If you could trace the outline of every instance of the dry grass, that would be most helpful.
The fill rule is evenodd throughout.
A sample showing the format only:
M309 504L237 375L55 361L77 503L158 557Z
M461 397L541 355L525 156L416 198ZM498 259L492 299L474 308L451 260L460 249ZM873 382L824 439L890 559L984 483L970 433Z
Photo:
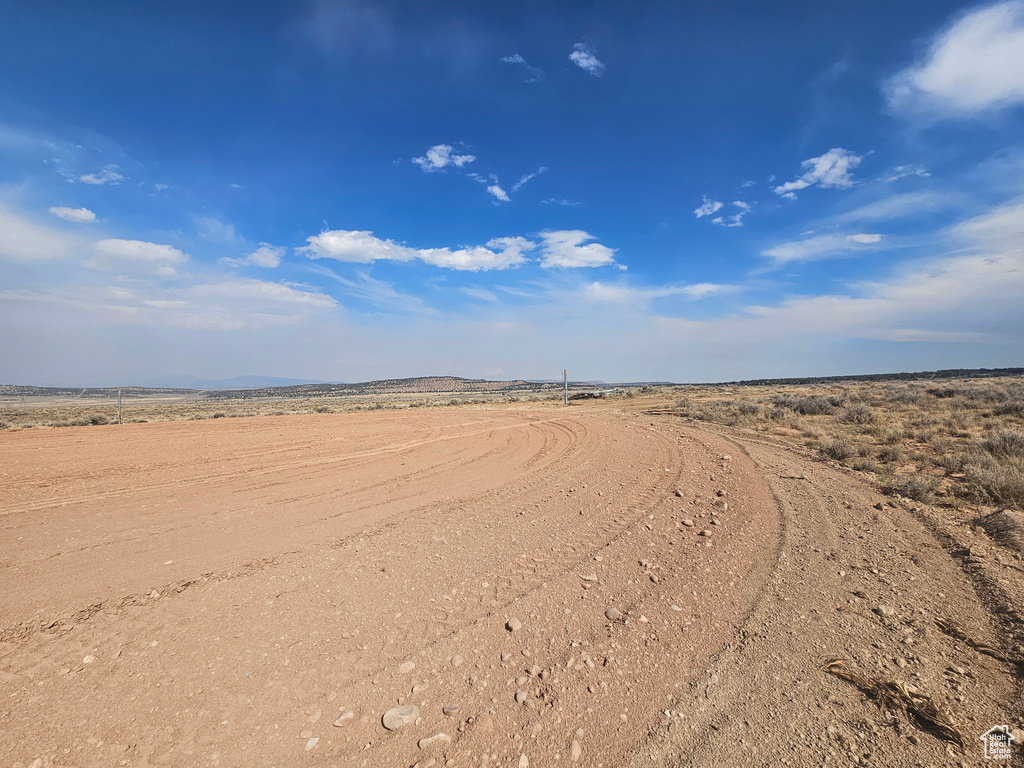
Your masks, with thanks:
M998 377L935 382L859 382L781 386L716 386L676 388L682 397L671 411L687 417L770 433L819 452L822 456L873 476L885 492L940 505L959 506L965 503L990 503L1024 509L1024 377Z
M821 666L822 670L850 682L876 701L882 708L895 712L902 712L914 726L945 741L955 744L963 749L965 745L964 738L950 715L934 704L927 695L899 681L872 678L850 667L841 659L829 659Z
M351 395L310 397L226 397L218 393L212 396L196 393L175 396L127 397L123 400L122 416L124 423L141 423L161 421L182 421L259 416L280 416L296 414L397 410L413 408L525 402L562 399L561 393L551 394L484 392L468 396L457 393ZM0 398L0 429L17 429L117 424L117 398L36 397L32 398Z

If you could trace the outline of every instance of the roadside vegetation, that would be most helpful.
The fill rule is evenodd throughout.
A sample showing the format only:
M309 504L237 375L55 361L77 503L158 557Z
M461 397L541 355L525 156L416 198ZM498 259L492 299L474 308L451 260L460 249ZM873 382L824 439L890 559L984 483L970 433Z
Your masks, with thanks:
M676 388L672 393L683 395L669 411L698 420L745 428L778 436L817 452L823 457L875 477L884 492L935 504L951 506L983 503L1024 509L1024 377L992 378L909 382L860 382L790 386L725 386Z

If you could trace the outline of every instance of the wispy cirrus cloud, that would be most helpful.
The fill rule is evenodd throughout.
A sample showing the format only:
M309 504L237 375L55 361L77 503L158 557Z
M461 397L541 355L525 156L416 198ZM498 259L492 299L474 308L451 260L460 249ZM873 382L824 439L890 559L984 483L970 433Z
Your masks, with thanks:
M884 240L883 235L876 233L855 233L846 235L838 234L815 235L802 240L786 242L762 251L762 255L769 257L777 264L816 261L827 259L848 257L864 251L876 250Z
M891 195L835 217L841 222L890 220L905 218L946 208L953 204L953 197L948 194L931 191L923 191Z
M439 144L431 147L427 150L424 156L412 158L412 162L420 167L425 172L431 173L450 167L460 168L476 160L475 156L467 153L461 154L448 144Z
M498 60L502 63L521 67L525 73L525 78L524 82L529 83L540 81L544 79L544 73L542 69L529 65L523 56L518 53L514 53L510 55L502 57Z
M106 185L104 184L116 185L125 180L125 176L117 171L118 165L110 164L99 171L94 173L80 175L78 180L83 183L94 185Z
M547 172L548 168L542 165L537 171L522 175L518 181L512 186L511 191L514 194L518 192L525 184L543 173Z
M711 220L713 224L729 228L739 227L743 227L743 218L752 211L752 206L744 201L734 201L730 204L736 209L736 213L726 216L720 216L716 217Z
M573 47L573 51L570 53L569 58L571 62L584 71L593 76L599 77L603 75L606 69L605 63L598 59L592 46L584 43L576 43Z
M883 88L891 110L906 116L931 121L950 118L968 118L1024 103L1024 1L1011 0L973 9L963 14L933 40L923 60L898 73L884 84Z
M784 183L773 188L776 194L789 199L796 199L796 192L813 186L824 188L847 189L855 183L852 176L852 170L860 164L863 157L842 148L834 148L822 155L805 160L800 164L806 171L794 181Z

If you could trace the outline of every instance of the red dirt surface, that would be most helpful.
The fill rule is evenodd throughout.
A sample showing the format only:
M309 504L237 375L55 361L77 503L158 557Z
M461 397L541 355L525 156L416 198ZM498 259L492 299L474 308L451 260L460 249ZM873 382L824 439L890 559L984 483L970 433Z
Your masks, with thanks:
M809 652L852 650L844 632L861 642L876 632L851 614L832 621L837 604L853 602L835 574L839 559L866 546L855 527L820 523L835 511L815 489L837 500L855 488L865 510L877 496L853 480L773 446L606 407L431 409L17 431L0 436L0 764L18 766L475 766L765 764L789 757L796 764L821 764L821 749L801 756L786 719L814 724L813 703L845 696L848 715L879 712L850 684L822 675ZM1000 718L1015 695L1012 679L991 670L987 703L972 710L972 719ZM968 579L940 559L920 566L945 582L937 606L972 598ZM381 724L386 710L407 703L418 707L416 720L392 732ZM862 582L860 594L873 601L871 564L845 565ZM906 635L897 622L908 598L879 597L897 605L892 644ZM952 754L934 737L922 735L931 760ZM790 672L815 684L788 695ZM911 539L932 534L903 514ZM753 721L770 730L744 747ZM976 597L965 615L988 620ZM909 746L898 732L888 750Z

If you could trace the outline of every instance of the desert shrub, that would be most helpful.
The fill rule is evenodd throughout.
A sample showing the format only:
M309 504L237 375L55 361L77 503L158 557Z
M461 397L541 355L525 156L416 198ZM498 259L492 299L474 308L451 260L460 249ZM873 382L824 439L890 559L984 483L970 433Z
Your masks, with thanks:
M842 398L831 397L827 398L822 396L814 395L802 397L797 397L790 395L779 395L772 399L773 404L787 408L801 415L829 415L835 413L837 406L842 405Z
M873 461L866 459L859 459L852 464L853 469L864 472L873 474L877 474L880 470L879 466Z
M4 421L0 421L0 430L4 430L9 428L10 425L8 423Z
M981 443L981 447L994 457L1001 460L1014 459L1024 459L1024 433L1015 430L999 432Z
M331 411L330 407L325 404L320 403L313 407L313 412L318 413L327 413Z
M999 416L1011 416L1024 418L1024 401L1020 400L1014 400L1014 401L1002 403L993 408L993 414Z
M749 416L758 416L762 414L763 410L762 406L758 404L745 401L742 401L736 404L737 411L742 415Z
M827 441L822 443L819 450L826 457L840 461L844 461L851 458L857 454L857 449L855 445L846 439L841 438Z
M903 449L897 445L885 445L877 452L877 458L884 463L895 463L901 461L903 457Z
M972 466L968 468L968 479L981 489L996 503L1018 507L1024 507L1024 462L1017 464L998 465L993 467Z
M212 414L209 418L214 419L225 418L227 414L223 412L216 412Z
M932 395L937 398L942 399L947 399L955 397L960 391L952 387L931 387L926 390L927 393Z
M918 475L906 475L898 474L888 477L881 485L881 491L887 495L898 495L928 504L933 500L937 483L931 478Z
M905 437L905 432L900 426L894 426L882 431L880 438L882 442L888 445L896 445L902 442Z
M964 472L968 465L972 463L972 455L964 452L949 453L945 452L938 458L936 463L946 471L951 474L955 474Z
M889 390L887 399L894 403L902 405L915 405L921 402L923 398L923 394L920 389L914 388L905 388L903 389Z
M869 424L874 423L877 417L876 413L869 406L862 404L857 404L848 407L840 414L839 419L843 422L853 424Z
M89 425L105 425L109 423L109 421L107 417L101 414L94 414L87 417Z

